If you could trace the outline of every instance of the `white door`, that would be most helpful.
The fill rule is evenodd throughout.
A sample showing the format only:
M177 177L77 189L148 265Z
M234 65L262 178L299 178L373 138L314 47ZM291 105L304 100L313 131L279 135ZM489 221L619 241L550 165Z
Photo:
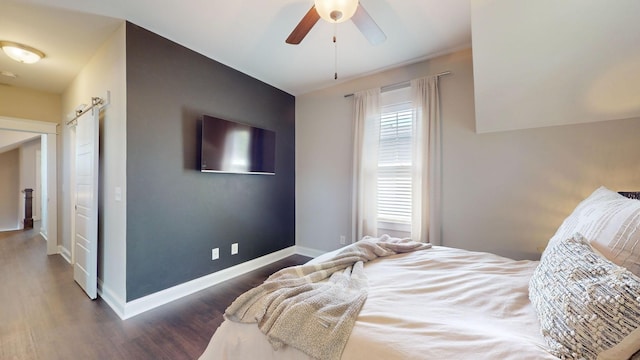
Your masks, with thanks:
M98 221L98 171L99 161L98 157L99 133L99 110L95 108L77 119L76 131L75 162L75 191L76 195L75 212L74 252L75 259L74 270L74 279L84 290L91 299L95 299L97 295L97 259Z

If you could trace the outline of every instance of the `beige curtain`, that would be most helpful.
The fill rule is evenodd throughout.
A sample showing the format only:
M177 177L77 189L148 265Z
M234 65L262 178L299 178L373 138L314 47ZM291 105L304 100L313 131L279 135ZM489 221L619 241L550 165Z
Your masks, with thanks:
M377 180L379 128L380 122L380 88L354 93L355 115L354 127L353 192L353 239L357 241L366 235L377 236Z
M438 245L442 245L441 232L441 167L441 139L442 135L440 117L439 100L438 77L434 76L412 80L411 85L413 95L415 140L413 145L412 154L413 169L412 174L412 239Z

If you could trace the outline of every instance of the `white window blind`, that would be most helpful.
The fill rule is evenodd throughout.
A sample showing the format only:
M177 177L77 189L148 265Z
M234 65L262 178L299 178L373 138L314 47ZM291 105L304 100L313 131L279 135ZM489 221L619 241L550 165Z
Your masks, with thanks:
M412 187L411 182L411 145L413 132L412 123L413 111L410 100L402 102L383 106L381 118L378 163L378 218L379 222L411 225L411 208L412 200L411 191Z

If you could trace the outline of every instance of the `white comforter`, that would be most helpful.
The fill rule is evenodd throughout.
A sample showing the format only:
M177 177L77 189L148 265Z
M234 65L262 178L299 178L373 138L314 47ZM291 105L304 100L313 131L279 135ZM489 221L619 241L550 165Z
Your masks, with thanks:
M365 264L365 272L369 280L369 295L358 317L342 356L343 360L360 359L366 360L423 359L518 359L557 359L544 350L545 346L536 316L528 298L528 281L538 262L516 261L491 254L435 246L433 249L395 255ZM235 360L272 359L285 360L310 359L292 347L275 351L255 324L244 324L225 321L216 332L201 359L206 360ZM321 261L325 256L313 261Z

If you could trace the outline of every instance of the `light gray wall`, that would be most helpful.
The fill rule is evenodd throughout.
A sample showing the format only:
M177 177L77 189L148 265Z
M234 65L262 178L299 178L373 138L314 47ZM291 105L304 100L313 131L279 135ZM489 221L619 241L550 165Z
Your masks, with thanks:
M0 115L11 118L25 119L49 122L60 123L61 101L60 103L61 95L27 88L11 86L0 86Z
M109 90L111 103L102 110L100 120L100 141L99 210L98 275L103 298L108 298L111 303L122 304L126 303L126 192L126 116L127 104L126 100L125 27L124 23L104 42L68 87L62 95L62 114L65 124L73 115L77 106L91 102L91 97L105 97ZM73 160L74 154L72 137L75 131L66 125L61 125L59 129L61 170L59 180L59 203L58 212L60 220L59 236L63 254L70 257L72 248L71 210L74 204L74 194L70 189L74 165ZM115 196L120 189L120 197Z
M602 185L618 191L640 189L640 168L637 164L637 156L640 152L640 142L636 141L640 129L640 119L621 120L481 134L477 134L474 127L473 86L471 59L468 54L461 61L450 81L443 81L444 159L444 175L443 212L445 245L492 252L516 258L538 258L539 248L544 247L562 221L583 198Z
M321 250L330 250L339 247L339 234L351 234L352 100L342 96L354 91L395 83L448 70L454 74L440 78L443 127L443 241L446 246L493 252L515 258L535 258L559 225L580 200L602 184L616 190L640 190L640 167L636 164L640 146L636 136L640 131L640 119L622 120L483 134L476 134L475 129L473 74L471 50L460 52L366 77L298 97L296 112L296 172L296 240L298 245Z
M19 178L19 149L15 149L0 154L0 230L15 230L19 228L20 220L18 212L20 199Z

